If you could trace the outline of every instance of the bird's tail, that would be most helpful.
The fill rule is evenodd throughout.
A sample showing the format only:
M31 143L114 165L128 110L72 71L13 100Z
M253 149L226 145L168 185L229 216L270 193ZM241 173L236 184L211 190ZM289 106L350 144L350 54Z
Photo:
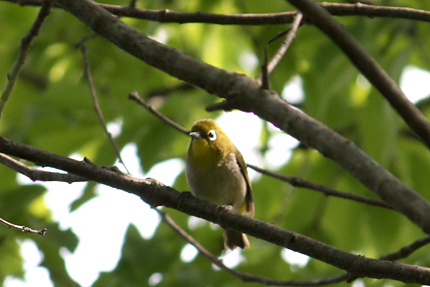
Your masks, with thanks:
M250 244L245 234L234 230L228 229L224 231L224 243L225 249L228 249L233 250L237 247L239 247L243 249L247 248L251 245Z

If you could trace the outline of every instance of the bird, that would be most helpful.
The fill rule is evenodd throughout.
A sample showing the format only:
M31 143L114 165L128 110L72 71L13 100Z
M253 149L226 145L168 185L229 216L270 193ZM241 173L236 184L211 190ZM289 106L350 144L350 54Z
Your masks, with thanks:
M255 212L251 183L247 172L247 168L242 154L214 120L208 119L204 119L195 122L189 134L191 138L186 161L186 175L189 186L193 195L201 199L206 200L216 205L227 206L235 212L239 214L253 217ZM244 249L250 246L248 238L245 234L235 230L226 228L224 232L224 246L226 250L233 250L237 247Z

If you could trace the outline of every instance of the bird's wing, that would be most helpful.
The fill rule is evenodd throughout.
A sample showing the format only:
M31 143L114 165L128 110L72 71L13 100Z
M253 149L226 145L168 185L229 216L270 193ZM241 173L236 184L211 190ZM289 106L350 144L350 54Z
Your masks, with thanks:
M246 165L242 155L239 153L237 153L236 158L237 163L244 178L246 183L246 187L245 204L246 204L245 209L245 213L253 218L255 210L253 197L251 184L250 181L248 174Z

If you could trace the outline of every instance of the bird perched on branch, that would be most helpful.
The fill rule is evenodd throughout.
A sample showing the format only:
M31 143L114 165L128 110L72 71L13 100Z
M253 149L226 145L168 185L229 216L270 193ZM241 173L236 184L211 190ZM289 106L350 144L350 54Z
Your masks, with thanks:
M234 212L244 215L254 216L254 205L251 184L248 176L246 164L240 152L218 125L212 120L206 119L195 122L190 133L191 139L187 157L186 175L192 193L197 197L211 202L217 205L222 205L231 206ZM231 229L226 229L224 233L224 245L226 249L234 249L238 247L243 249L249 247L249 242L245 234Z

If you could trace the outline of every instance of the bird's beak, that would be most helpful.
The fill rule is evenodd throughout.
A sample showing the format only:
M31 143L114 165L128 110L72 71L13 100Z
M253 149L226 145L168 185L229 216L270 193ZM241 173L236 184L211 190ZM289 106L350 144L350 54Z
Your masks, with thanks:
M203 138L199 132L190 132L189 135L190 135L192 139L201 139Z

